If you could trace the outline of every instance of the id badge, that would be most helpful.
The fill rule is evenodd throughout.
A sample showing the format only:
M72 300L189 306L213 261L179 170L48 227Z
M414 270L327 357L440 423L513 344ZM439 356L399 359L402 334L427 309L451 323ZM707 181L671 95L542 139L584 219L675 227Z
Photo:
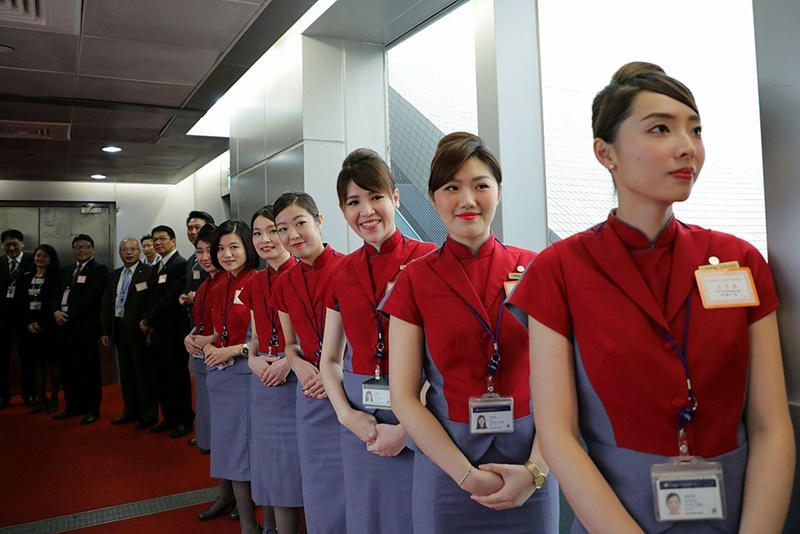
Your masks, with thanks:
M124 308L115 308L115 317L120 318L124 317Z
M469 397L470 431L475 434L510 433L514 432L514 398L503 396L497 394L487 393L480 397Z
M167 281L167 276L166 274L162 274L158 276L158 284L166 283Z
M706 462L699 459L694 459L688 463L677 462L664 464L656 464L651 467L651 474L656 521L672 521L723 520L727 516L722 465L717 462Z
M32 301L31 300L29 309L33 311L38 311L42 309L42 303L39 301Z
M751 271L747 266L722 269L700 269L694 271L704 308L708 309L721 308L758 306L760 302Z
M14 285L10 285L7 289L6 298L9 299L13 299L15 294L16 286Z
M201 278L200 271L198 270L193 270L192 273L192 279L194 280L198 280Z
M222 370L235 364L234 359L235 358L230 358L230 359L223 363L216 366L217 370Z
M68 312L69 291L70 291L68 287L64 292L62 296L61 302L61 306L60 308L62 312Z
M390 398L389 383L387 379L383 378L378 379L372 378L363 383L361 394L363 407L371 409L391 409Z

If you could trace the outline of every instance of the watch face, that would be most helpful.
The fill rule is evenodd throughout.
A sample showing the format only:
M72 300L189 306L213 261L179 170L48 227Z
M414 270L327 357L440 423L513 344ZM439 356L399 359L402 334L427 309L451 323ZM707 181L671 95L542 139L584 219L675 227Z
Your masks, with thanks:
M541 489L544 485L546 481L546 476L542 474L541 474L535 477L535 485L537 489Z

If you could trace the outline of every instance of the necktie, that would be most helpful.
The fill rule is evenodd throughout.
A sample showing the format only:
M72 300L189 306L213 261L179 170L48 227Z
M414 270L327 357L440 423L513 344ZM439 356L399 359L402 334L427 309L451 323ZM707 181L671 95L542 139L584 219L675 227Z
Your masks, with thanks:
M160 259L156 264L157 266L157 270L156 268L157 274L160 274L163 269L164 265L163 260Z
M10 259L9 268L9 272L11 281L13 282L16 280L18 273L19 262L15 259Z
M79 274L81 270L82 267L80 263L77 263L73 273L72 281L71 285L75 285Z
M120 290L117 296L117 302L116 307L119 309L123 308L124 306L127 294L131 281L132 275L130 269L126 268L122 272L122 281Z

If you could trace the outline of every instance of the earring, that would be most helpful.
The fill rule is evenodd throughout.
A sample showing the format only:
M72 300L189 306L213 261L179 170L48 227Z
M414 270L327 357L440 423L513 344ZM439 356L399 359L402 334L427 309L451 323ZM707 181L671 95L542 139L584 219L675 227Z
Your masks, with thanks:
M609 165L608 168L609 171L612 171L616 169L616 165L612 163L612 164Z

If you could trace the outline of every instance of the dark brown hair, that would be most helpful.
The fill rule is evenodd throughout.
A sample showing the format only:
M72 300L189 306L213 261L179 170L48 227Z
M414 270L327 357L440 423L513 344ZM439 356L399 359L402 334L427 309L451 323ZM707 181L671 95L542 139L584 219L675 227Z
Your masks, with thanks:
M252 216L250 226L253 227L256 219L260 216L266 218L274 223L275 219L273 209L273 205L266 205L257 210Z
M340 207L344 207L347 197L347 189L351 181L364 190L377 193L385 192L392 196L396 188L395 180L388 166L382 157L376 151L366 148L358 148L350 153L343 161L342 168L338 175L336 187Z
M476 135L466 132L454 132L443 137L438 144L436 152L431 163L428 187L429 196L433 197L434 192L442 187L451 180L460 167L474 156L489 167L499 186L502 182L502 172L499 162L489 149L481 138Z
M230 234L235 234L240 238L246 253L247 259L243 268L243 272L255 269L259 266L259 257L252 242L252 231L245 221L237 220L227 220L217 227L213 235L211 244L211 260L213 265L220 271L224 270L218 258L218 249L220 245L221 238ZM205 224L201 230L205 229L208 224Z
M657 65L645 62L631 62L624 65L613 75L610 83L595 96L592 106L592 125L594 138L598 138L610 143L614 143L621 123L630 115L634 97L640 92L647 91L668 96L686 105L699 115L693 94L684 84L667 75L663 69Z
M273 205L273 214L276 219L280 212L292 205L297 205L309 213L315 220L319 220L319 210L313 198L308 193L302 192L286 192L279 196Z

